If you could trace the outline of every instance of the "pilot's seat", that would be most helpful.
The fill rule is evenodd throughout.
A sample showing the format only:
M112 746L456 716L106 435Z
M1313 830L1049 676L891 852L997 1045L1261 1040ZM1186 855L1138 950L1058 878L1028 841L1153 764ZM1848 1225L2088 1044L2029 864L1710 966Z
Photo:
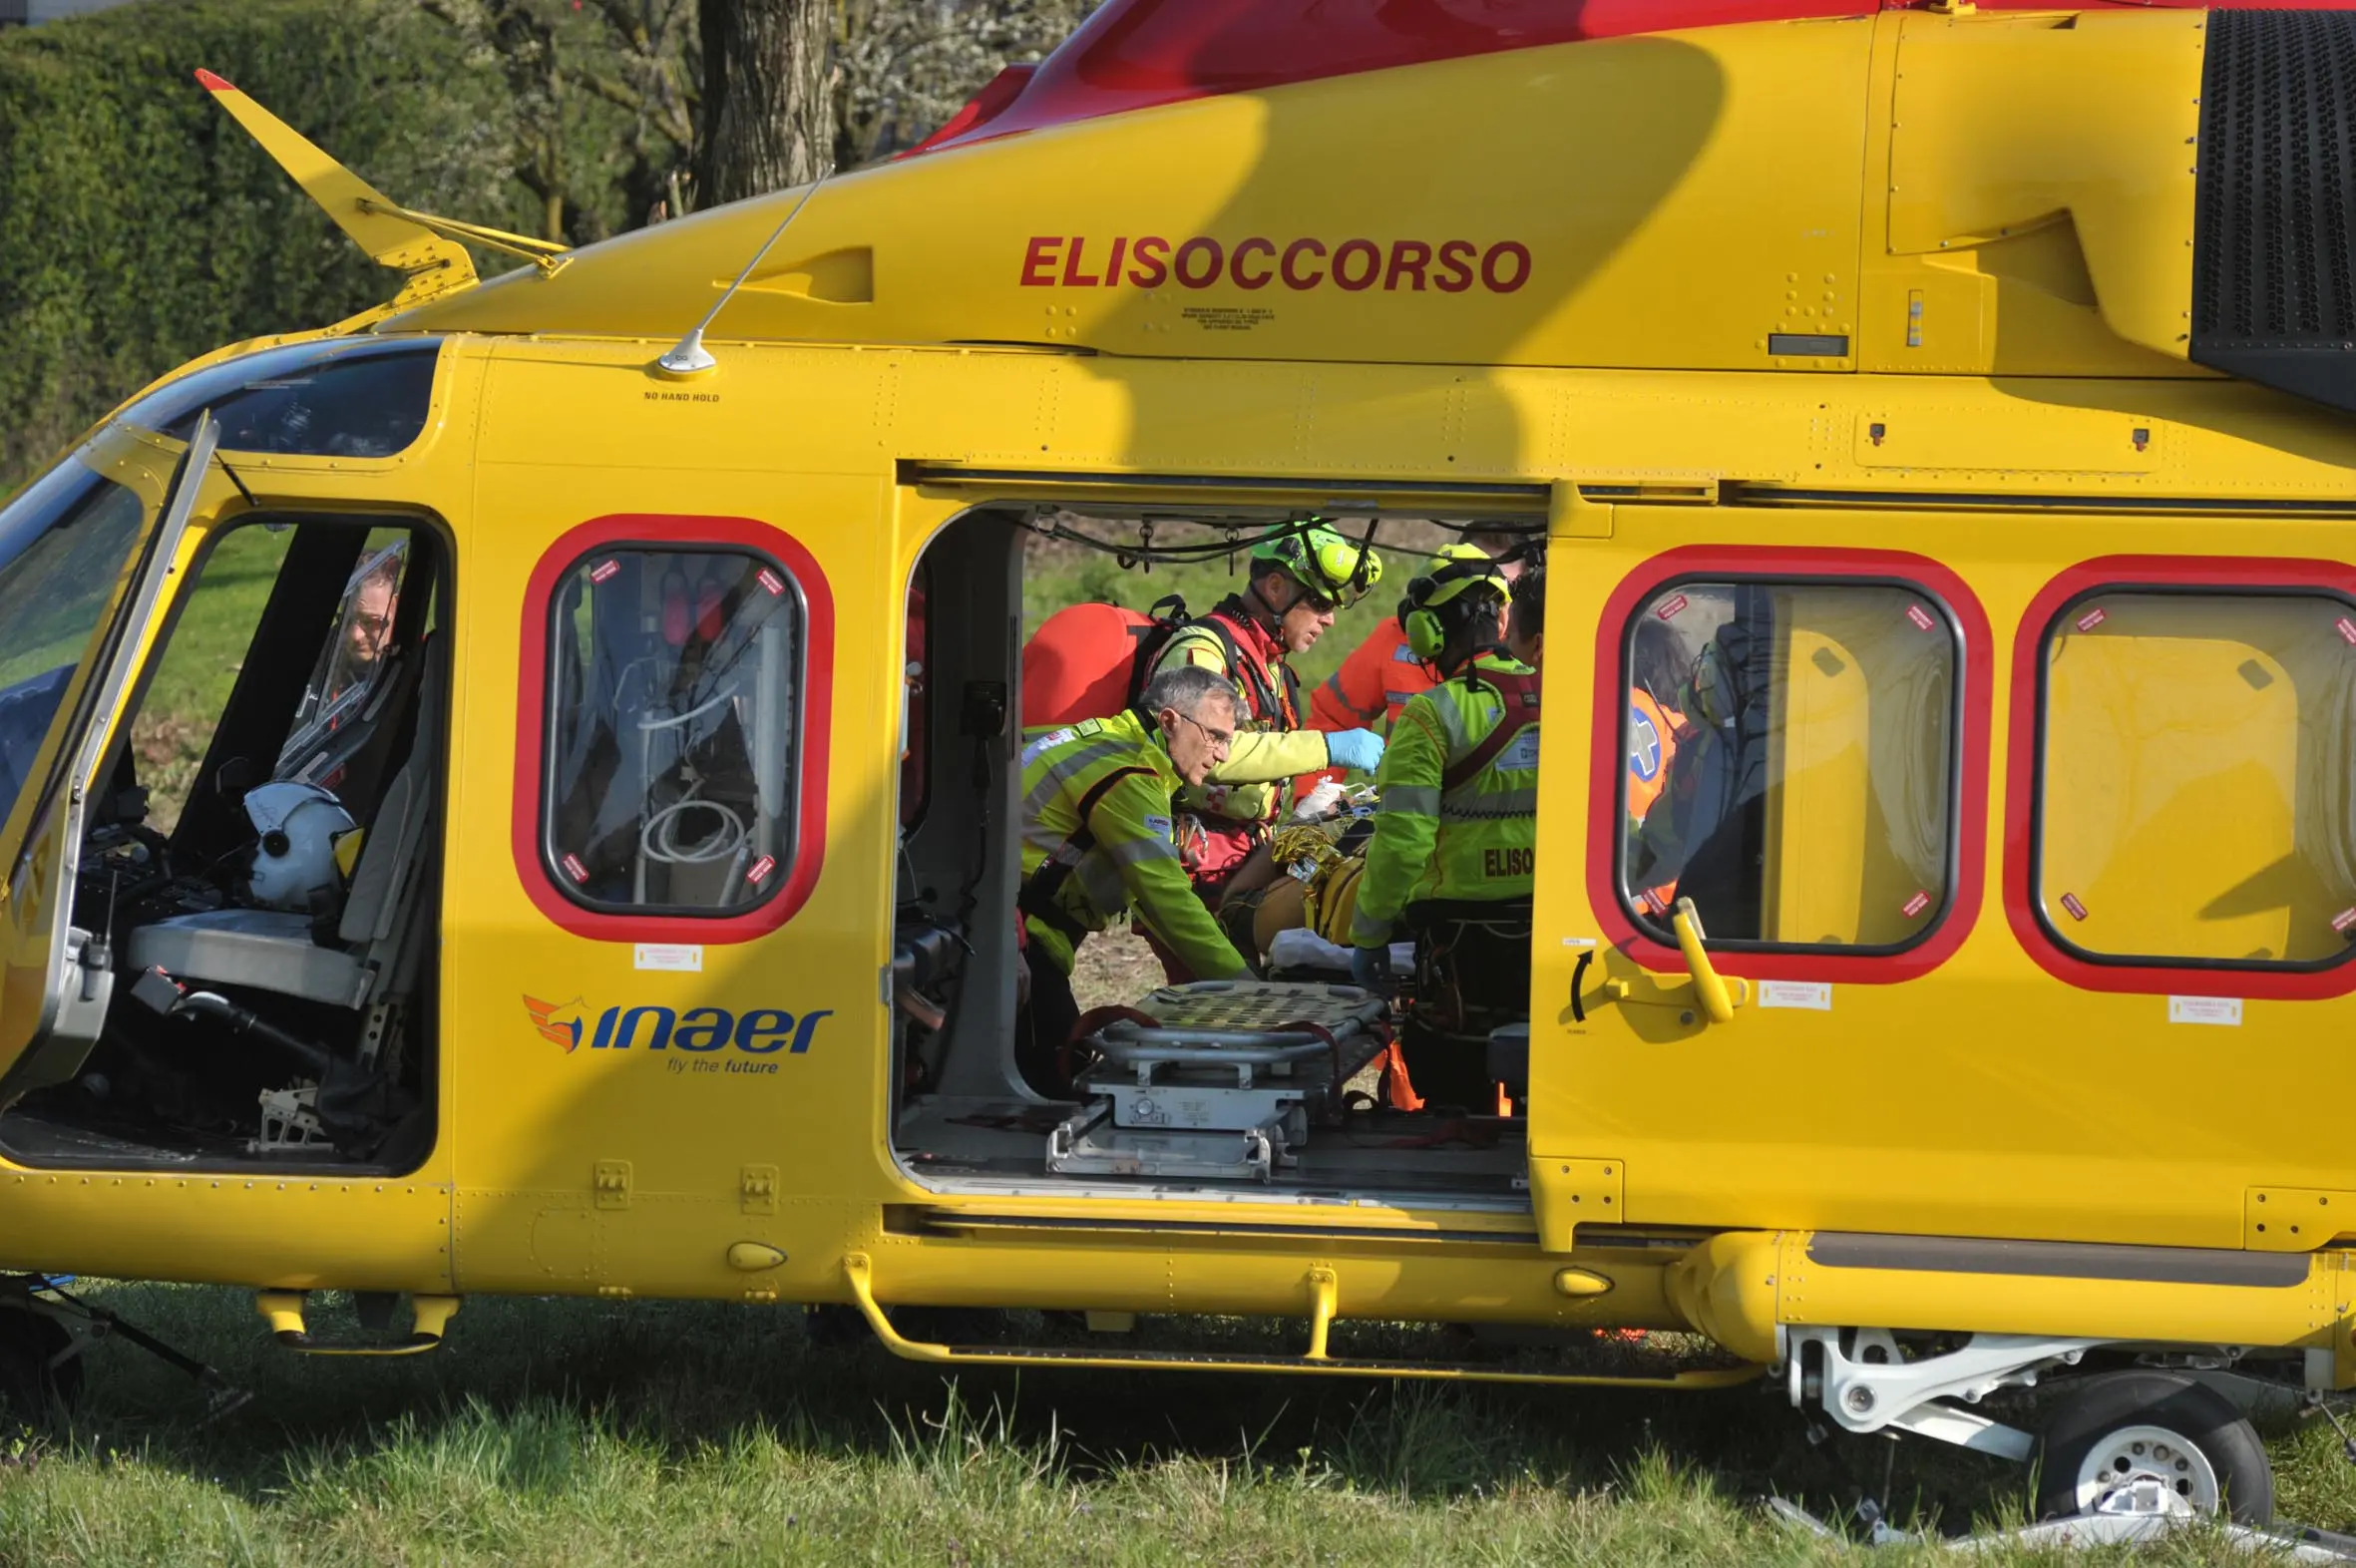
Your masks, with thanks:
M358 859L332 945L317 940L309 914L237 907L174 917L137 929L130 937L129 956L134 969L160 968L181 980L242 986L350 1008L367 1006L410 987L424 943L408 940L421 921L417 903L427 882L428 831L436 813L442 768L447 661L444 637L437 632L425 638L412 743L407 757L382 794Z

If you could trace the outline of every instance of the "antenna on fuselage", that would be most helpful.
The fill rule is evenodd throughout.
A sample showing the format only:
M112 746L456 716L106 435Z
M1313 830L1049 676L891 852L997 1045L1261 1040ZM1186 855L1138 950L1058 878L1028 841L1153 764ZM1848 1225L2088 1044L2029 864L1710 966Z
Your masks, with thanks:
M717 367L717 360L703 345L704 333L724 306L731 300L835 171L829 164L707 312L676 345L658 357L653 368L662 375L681 378L705 374Z

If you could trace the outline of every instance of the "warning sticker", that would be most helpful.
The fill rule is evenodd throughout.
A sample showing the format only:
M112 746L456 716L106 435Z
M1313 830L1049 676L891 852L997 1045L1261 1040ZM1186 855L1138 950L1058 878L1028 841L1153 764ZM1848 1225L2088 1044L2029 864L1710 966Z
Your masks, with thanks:
M1922 631L1929 631L1935 629L1937 623L1934 617L1920 605L1908 604L1906 611L1907 618Z
M2060 900L2062 907L2076 920L2083 921L2088 918L2087 909L2074 893L2065 893Z
M1810 1010L1830 1010L1832 1005L1832 985L1828 982L1811 982L1767 980L1760 981L1760 1005L1764 1008L1790 1008Z
M1683 594L1677 594L1660 605L1655 612L1658 619L1666 620L1674 617L1689 606L1689 598Z
M2106 610L2098 606L2089 610L2075 621L2076 628L2082 632L2090 631L2107 620L2108 615Z
M1902 906L1901 914L1905 917L1911 919L1919 916L1932 905L1932 900L1927 891L1919 891Z
M2241 1025L2243 1004L2241 998L2170 995L2168 999L2168 1019L2172 1023L2236 1026Z
M619 570L618 561L608 559L592 569L589 579L593 585L600 585L612 578Z
M2356 646L2356 620L2344 614L2335 621L2335 628L2346 642Z
M2334 916L2331 922L2332 928L2337 932L2344 934L2350 931L2351 927L2356 927L2356 907L2351 907Z

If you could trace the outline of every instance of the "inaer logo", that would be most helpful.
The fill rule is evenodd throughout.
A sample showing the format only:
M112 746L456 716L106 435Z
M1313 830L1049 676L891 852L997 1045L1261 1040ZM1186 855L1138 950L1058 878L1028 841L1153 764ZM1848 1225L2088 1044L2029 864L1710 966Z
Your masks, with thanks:
M1345 239L1245 237L1228 242L1202 235L1185 238L1074 235L1030 237L1020 262L1019 282L1022 287L1091 287L1156 289L1171 281L1187 289L1203 290L1224 281L1249 292L1277 283L1297 293L1333 287L1350 293L1378 288L1386 292L1515 293L1530 280L1534 262L1529 246L1511 239L1483 245L1469 239L1379 241L1362 237Z
M586 1041L591 1050L625 1050L636 1047L651 1051L716 1052L728 1049L755 1056L808 1053L823 1019L835 1015L831 1009L812 1010L797 1015L784 1009L758 1008L738 1014L710 1005L679 1010L653 1005L605 1008L589 1024L586 1005L580 998L553 1004L526 993L522 999L537 1033L572 1054Z
M579 1047L583 1031L583 1023L580 1014L581 998L577 997L565 1003L550 1003L526 994L522 1000L542 1036L562 1046L569 1054Z

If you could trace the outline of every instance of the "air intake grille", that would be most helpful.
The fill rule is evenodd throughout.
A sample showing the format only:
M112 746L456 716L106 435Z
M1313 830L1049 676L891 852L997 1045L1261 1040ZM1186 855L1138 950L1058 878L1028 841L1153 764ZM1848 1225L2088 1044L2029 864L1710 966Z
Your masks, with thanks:
M2356 11L2210 11L2198 148L2191 356L2195 362L2344 408L2356 409L2356 276L2351 276L2356 216Z

